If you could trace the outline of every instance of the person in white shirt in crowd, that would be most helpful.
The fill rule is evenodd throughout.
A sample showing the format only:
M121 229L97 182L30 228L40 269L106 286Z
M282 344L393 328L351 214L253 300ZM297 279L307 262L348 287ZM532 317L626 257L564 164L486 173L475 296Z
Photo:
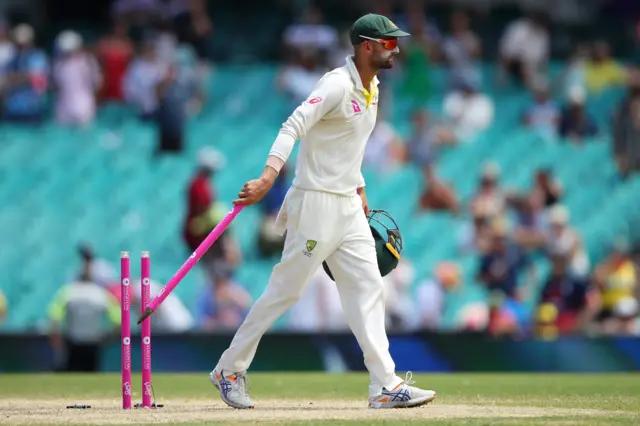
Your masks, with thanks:
M306 99L326 70L319 66L319 59L317 51L308 50L303 52L293 52L293 60L282 69L277 81L278 87L288 95L294 104L299 104Z
M443 53L447 63L451 68L451 77L452 87L457 87L461 80L469 76L480 81L481 76L478 59L481 57L481 45L479 37L471 30L469 14L463 11L457 11L453 13L451 20L451 32L444 40L442 46Z
M456 141L460 143L472 142L480 135L492 125L494 117L494 105L492 100L486 95L479 91L479 87L480 83L477 77L470 75L460 76L458 89L445 97L443 109L445 116L449 121L454 133L456 137Z
M569 225L569 212L567 208L561 205L556 205L549 210L548 216L549 228L547 234L545 246L547 253L551 256L563 256L568 258L570 271L578 277L584 277L589 273L591 266L588 255L583 246L579 233Z
M548 62L550 53L550 38L547 23L548 18L545 12L538 11L527 16L510 23L504 33L500 43L501 69L503 78L508 74L517 81L528 86L543 72Z
M327 53L331 52L338 44L339 39L337 30L324 22L324 18L320 9L312 5L307 8L302 20L298 23L290 25L285 31L283 36L285 46L294 51L305 51L309 50L320 51Z
M299 300L290 310L288 316L288 328L295 331L309 332L328 331L347 331L349 327L343 311L340 298L336 284L327 274L322 267L319 267L311 277L308 285L303 292Z
M350 54L352 48L350 40L349 29L347 28L340 32L340 33L338 46L333 49L330 53L329 58L329 65L334 68L341 66L344 61L344 58Z
M137 108L142 119L152 119L154 116L159 106L159 101L157 91L157 86L166 79L169 73L169 67L167 63L163 62L157 57L156 46L152 39L145 39L142 43L139 56L134 59L130 65L124 78L124 84L123 89L126 100Z
M59 33L55 44L58 54L53 63L53 80L55 95L55 116L58 123L64 125L84 127L92 122L95 117L97 105L96 95L102 83L102 77L99 65L94 56L83 49L83 39L76 31L67 30Z

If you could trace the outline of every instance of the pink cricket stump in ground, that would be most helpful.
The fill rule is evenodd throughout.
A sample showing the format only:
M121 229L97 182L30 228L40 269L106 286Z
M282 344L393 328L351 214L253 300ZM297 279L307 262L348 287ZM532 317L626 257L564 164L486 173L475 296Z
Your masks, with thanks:
M128 252L124 251L121 254L121 262L120 266L121 272L121 349L122 405L123 409L130 409L132 405L131 365L131 342L130 319L130 258Z
M147 317L143 322L141 327L142 347L142 407L146 407L150 408L152 403L151 362L151 318ZM141 255L141 313L144 313L151 300L150 293L150 257L148 251L143 251Z

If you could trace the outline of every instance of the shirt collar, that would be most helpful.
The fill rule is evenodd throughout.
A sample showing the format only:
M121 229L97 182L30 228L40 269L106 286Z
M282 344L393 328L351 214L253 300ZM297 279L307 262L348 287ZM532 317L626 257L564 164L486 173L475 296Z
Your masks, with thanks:
M352 56L347 56L345 60L346 60L346 66L348 71L356 86L359 90L364 91L365 89L363 86L362 81L354 62ZM372 86L374 89L378 87L379 81L376 75L372 81Z

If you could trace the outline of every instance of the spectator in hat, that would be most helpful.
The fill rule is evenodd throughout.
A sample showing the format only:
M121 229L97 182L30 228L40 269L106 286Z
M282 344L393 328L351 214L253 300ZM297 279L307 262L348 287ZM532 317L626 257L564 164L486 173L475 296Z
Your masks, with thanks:
M558 131L562 138L570 139L572 142L579 143L585 138L595 136L598 132L598 128L596 122L586 109L586 90L578 85L569 89L568 98L568 103L562 112L559 124Z
M183 227L183 238L189 250L193 252L225 215L227 210L223 204L216 202L215 192L212 183L215 173L224 167L225 159L219 152L211 148L204 148L198 154L198 166L189 184L187 191L187 212ZM208 280L213 283L216 279L217 269L221 267L228 267L235 268L241 260L241 256L239 248L231 233L231 229L227 228L205 253L199 262L207 275Z
M35 47L35 31L29 24L20 24L12 30L12 37L16 46L16 50L8 64L4 84L4 117L7 121L39 123L44 119L45 109L45 99L48 82L48 61L44 52Z
M443 109L445 117L448 119L456 137L457 142L462 143L473 141L484 131L490 127L493 121L494 113L494 105L491 99L486 95L479 91L479 79L472 75L465 75L460 77L458 89L446 96Z
M223 156L219 152L212 148L204 148L198 152L197 167L187 189L187 213L184 225L184 238L187 245L191 251L195 250L214 226L215 219L213 209L215 201L215 193L213 183L213 179L215 175L223 166L225 161Z
M102 78L97 60L91 54L82 49L83 45L82 37L76 32L67 30L60 33L57 38L55 43L58 54L53 63L53 80L56 97L55 116L58 123L65 125L84 127L94 119L96 111L96 94L101 84Z
M58 367L67 371L75 371L94 372L100 370L101 349L106 339L115 332L120 324L120 308L118 302L106 287L99 285L92 281L89 268L90 264L85 262L84 269L79 277L59 288L49 305L50 331L50 342L57 355L65 364Z

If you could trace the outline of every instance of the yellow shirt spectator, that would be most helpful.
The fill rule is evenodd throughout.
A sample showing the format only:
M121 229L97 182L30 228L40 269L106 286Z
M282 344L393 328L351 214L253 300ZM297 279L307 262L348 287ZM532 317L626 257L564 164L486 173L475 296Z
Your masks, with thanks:
M606 309L613 309L622 300L629 297L634 297L634 294L637 281L637 276L635 266L631 260L626 260L612 268L606 277L606 281L602 290L603 307Z
M600 92L612 86L620 85L626 83L627 74L626 69L621 65L612 59L606 59L602 61L590 61L586 64L585 73L587 87L589 92L596 93Z

